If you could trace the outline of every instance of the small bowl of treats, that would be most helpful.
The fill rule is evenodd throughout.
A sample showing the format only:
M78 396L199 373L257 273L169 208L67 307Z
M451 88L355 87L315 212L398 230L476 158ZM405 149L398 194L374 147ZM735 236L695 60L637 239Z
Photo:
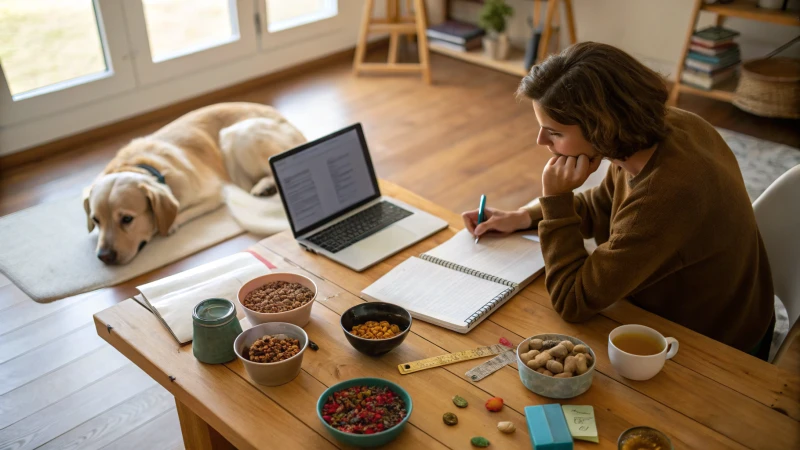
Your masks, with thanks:
M545 397L562 399L575 397L585 392L591 386L595 365L596 358L593 350L580 340L570 336L559 334L539 334L526 339L520 343L517 349L517 362L520 379L525 387L534 392Z
M308 345L308 337L304 330L296 325L287 323L271 322L256 325L242 332L234 342L234 350L237 356L242 362L250 378L256 383L267 386L275 386L287 383L294 379L300 372L304 353Z
M361 448L385 445L393 440L402 432L412 412L413 406L411 398L407 391L398 385L388 380L377 378L355 378L331 386L319 397L316 407L318 418L329 433L337 440L347 445Z
M412 321L410 313L402 307L393 304L381 302L367 302L351 307L341 315L341 325L348 342L357 350L370 356L379 356L389 352L401 344L408 334Z
M281 322L290 323L302 327L309 322L312 308L317 292L317 285L309 278L298 274L277 272L261 276L249 281L242 286L238 292L237 299L243 308L246 316L252 325L273 322Z
M674 448L668 436L662 432L653 428L644 426L640 426L626 429L620 436L618 440L618 450L673 450Z

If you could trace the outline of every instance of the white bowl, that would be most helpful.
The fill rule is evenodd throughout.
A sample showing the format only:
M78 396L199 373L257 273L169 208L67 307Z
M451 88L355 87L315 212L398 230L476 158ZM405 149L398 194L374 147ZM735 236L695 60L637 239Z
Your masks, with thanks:
M316 299L317 293L317 287L313 280L302 275L291 273L276 272L258 277L249 281L242 286L238 292L237 296L237 300L242 307L247 318L252 325L274 322L279 322L290 323L302 327L306 325L310 319L312 306ZM254 290L263 286L269 282L282 281L293 283L297 283L311 290L314 295L313 299L301 307L288 311L276 313L263 313L252 310L246 307L243 302L246 296Z
M287 323L272 322L256 325L242 332L234 342L234 350L238 358L242 361L248 374L253 381L261 385L272 386L282 385L293 380L300 373L304 353L308 346L308 337L304 330L298 326ZM293 339L298 339L300 347L300 353L282 361L271 363L260 363L251 361L243 356L244 348L250 346L257 340L266 335L284 334Z
M530 390L544 397L562 399L575 397L585 392L591 385L594 371L597 361L596 355L591 348L582 341L571 336L560 334L541 334L530 337L521 342L516 351L519 376L524 386ZM560 378L550 377L539 373L527 366L520 358L520 348L528 348L528 344L531 339L554 340L560 341L567 340L576 345L585 345L594 360L586 373L569 378Z

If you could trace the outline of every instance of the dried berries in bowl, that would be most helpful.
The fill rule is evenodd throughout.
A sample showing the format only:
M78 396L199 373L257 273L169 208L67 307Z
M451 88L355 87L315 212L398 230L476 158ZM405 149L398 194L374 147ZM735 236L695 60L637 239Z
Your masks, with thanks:
M394 439L403 429L412 411L412 401L407 392L399 386L387 380L376 378L360 378L346 381L330 387L320 397L317 403L318 416L325 427L336 439L349 445L364 447L383 445Z
M246 295L242 302L243 306L260 313L277 313L289 311L296 309L306 304L314 299L315 293L310 289L298 283L278 280L266 283L262 286L253 290Z

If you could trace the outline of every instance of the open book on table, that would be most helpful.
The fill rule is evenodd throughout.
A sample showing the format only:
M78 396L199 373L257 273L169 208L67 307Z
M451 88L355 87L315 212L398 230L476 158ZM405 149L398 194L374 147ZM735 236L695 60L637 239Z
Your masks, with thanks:
M271 264L254 253L241 252L137 287L141 294L142 303L156 316L181 345L192 340L193 330L192 314L195 306L202 300L212 298L224 298L236 305L238 292L243 284L254 278L270 273Z
M369 301L380 301L396 304L405 308L416 318L465 334L537 277L544 270L544 262L537 236L534 232L520 232L508 235L484 235L476 245L470 233L463 229L446 242L417 257L412 257L403 262L362 291L362 297Z

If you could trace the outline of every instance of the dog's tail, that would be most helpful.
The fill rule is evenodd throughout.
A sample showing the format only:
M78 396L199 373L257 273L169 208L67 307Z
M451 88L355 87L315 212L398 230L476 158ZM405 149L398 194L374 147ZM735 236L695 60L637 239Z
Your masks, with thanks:
M278 195L270 197L256 197L235 185L227 184L223 190L225 202L234 219L247 231L258 235L267 236L289 229L289 226L282 203Z

